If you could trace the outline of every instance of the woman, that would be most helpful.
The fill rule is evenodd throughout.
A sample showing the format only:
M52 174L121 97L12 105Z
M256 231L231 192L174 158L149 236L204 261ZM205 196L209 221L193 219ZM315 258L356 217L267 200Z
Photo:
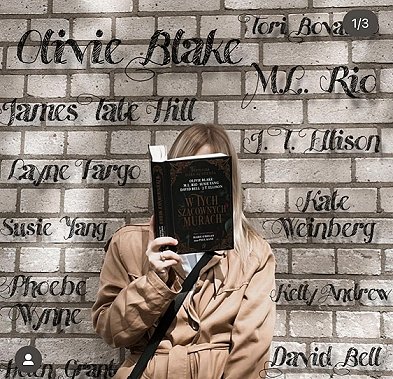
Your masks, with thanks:
M242 194L237 155L224 128L213 125L196 124L182 131L174 143L168 155L169 158L219 152L231 155L233 163L234 250L218 251L200 273L199 279L183 304L141 378L168 379L253 379L264 378L275 321L275 306L269 295L274 286L275 260L268 243L250 226L242 211ZM169 236L154 239L151 219L150 224L126 226L115 233L107 251L100 278L100 288L92 311L95 330L111 346L129 348L130 355L116 373L115 379L126 379L144 348L161 315L179 291L183 280L197 260L190 254L180 256L171 250L159 251L163 245L176 245L177 241Z

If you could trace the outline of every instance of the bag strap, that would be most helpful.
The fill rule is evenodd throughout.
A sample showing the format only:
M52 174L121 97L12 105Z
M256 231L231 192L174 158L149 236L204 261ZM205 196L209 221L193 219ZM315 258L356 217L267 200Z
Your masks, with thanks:
M213 256L215 252L205 252L203 255L183 282L181 291L171 303L159 322L159 323L153 334L149 340L147 345L144 351L138 360L131 373L128 377L128 379L139 379L146 367L149 361L154 354L158 346L176 315L189 291L191 290L199 275L200 270L208 263Z

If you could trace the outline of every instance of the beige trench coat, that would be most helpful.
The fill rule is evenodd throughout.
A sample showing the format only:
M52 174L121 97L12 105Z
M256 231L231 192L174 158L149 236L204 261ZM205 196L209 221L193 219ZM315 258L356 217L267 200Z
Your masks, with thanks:
M263 370L269 358L269 349L273 334L275 318L275 304L268 296L274 287L275 260L268 243L262 239L256 247L242 272L240 257L231 250L218 252L202 270L193 292L187 296L184 303L141 378L164 379L256 379L265 377ZM93 324L97 333L112 347L127 347L131 353L115 375L115 379L126 379L144 348L157 323L159 317L178 293L185 275L180 263L174 267L177 277L172 287L168 287L154 271L148 269L148 260L146 254L149 232L148 225L125 226L114 234L105 258L100 277L100 286L95 304L92 309Z

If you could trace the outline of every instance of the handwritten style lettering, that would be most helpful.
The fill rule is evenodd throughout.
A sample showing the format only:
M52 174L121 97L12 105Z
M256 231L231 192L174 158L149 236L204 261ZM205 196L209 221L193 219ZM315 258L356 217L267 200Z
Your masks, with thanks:
M40 281L32 280L32 276L18 275L12 278L9 283L6 277L0 284L0 297L6 299L10 299L15 296L29 297L36 298L39 296L51 295L52 296L67 296L75 294L75 295L82 296L86 294L86 281L82 280L76 282L69 280L67 275L62 278L62 280L44 280Z
M279 34L283 35L287 33L288 27L286 20L287 20L286 17L283 17L281 22L279 21L263 21L267 19L267 17L266 17L258 17L252 16L255 17L254 23L252 28L252 32L255 36L255 34L264 35L268 35L273 33L277 31Z
M22 63L31 64L37 61L40 55L41 63L48 64L52 62L56 64L66 64L68 59L64 59L64 51L67 46L71 47L75 57L79 63L83 63L85 60L87 49L92 45L91 58L91 63L96 64L101 64L108 63L112 65L120 63L123 59L115 61L112 56L114 52L121 43L121 40L115 38L109 41L105 48L104 57L102 57L103 45L101 41L97 40L91 40L83 50L76 41L72 39L62 40L57 40L51 41L52 37L55 33L52 29L48 29L43 38L39 30L30 30L23 34L18 44L17 51L17 57ZM37 49L35 57L31 60L28 60L24 55L24 48L25 50L27 40L33 33L39 38L40 44ZM55 46L53 58L49 57L48 51L50 46ZM104 36L102 30L96 30L96 37L100 38ZM65 31L61 29L58 33L58 37L62 38L66 35Z
M205 42L200 38L194 38L182 40L185 30L178 29L173 39L171 52L169 48L171 41L171 37L169 33L162 30L158 30L152 35L148 49L144 60L141 64L145 66L150 63L161 66L169 65L172 62L176 64L185 63L191 63L198 66L207 64L213 55L217 63L222 64L226 63L233 64L239 63L243 58L234 61L231 55L240 43L240 39L232 39L227 42L223 50L220 50L223 44L222 40L218 47L214 47L215 41L215 35L217 28L209 32ZM161 62L155 62L152 57L157 48L163 55ZM181 44L187 51L180 55L179 52ZM158 43L161 36L165 38L163 43Z
M255 92L251 95L251 99L246 102L246 98L250 95L247 92L242 101L242 108L244 109L248 107L255 97L258 90L260 84L264 93L265 92L270 89L273 94L277 94L282 95L287 93L296 95L300 95L302 93L308 93L308 89L301 89L295 90L292 88L294 79L298 81L302 79L305 74L305 71L303 67L298 65L291 67L287 72L285 69L286 78L286 82L284 88L278 88L277 83L277 77L279 66L277 65L273 66L268 77L264 74L258 63L253 62L251 66L256 70L258 77L254 91Z
M358 301L364 298L371 301L379 300L382 301L387 301L389 297L392 290L386 290L382 288L362 288L356 283L353 288L336 288L333 284L328 284L321 289L321 296L318 300L318 302L322 303L326 302L329 298L331 298L336 301L342 301L345 303L347 302Z
M8 175L7 180L15 179L19 181L28 181L37 187L45 183L53 183L66 182L71 177L68 173L70 166L69 164L45 164L40 167L38 162L28 163L21 159L17 159L12 162ZM96 180L101 182L109 179L113 177L117 178L117 185L124 186L131 180L135 180L139 178L141 174L141 169L139 165L125 164L111 164L100 161L90 160L78 160L74 162L76 167L82 167L81 180L91 179Z
M305 353L301 352L289 351L283 346L278 346L275 350L273 356L271 364L272 367L277 366L281 366L286 365L292 367L300 367L304 364L307 368L312 365L322 367L332 366L332 348L330 345L327 352L319 352L319 348L315 347L313 352L307 356Z
M69 168L69 165L45 164L41 169L34 164L25 164L24 159L17 159L13 161L7 180L9 180L13 178L19 181L22 180L29 180L34 186L38 186L44 182L53 181L54 184L60 181L65 181L70 178L66 173Z
M33 330L36 331L40 329L44 325L50 325L54 326L61 325L67 327L73 324L80 324L83 320L78 320L78 316L82 309L56 308L47 308L38 310L36 305L31 304L26 304L18 303L10 307L10 315L12 310L16 310L16 315L11 317L11 321L20 317L25 325L30 325Z
M321 195L322 191L318 190L314 193L313 189L307 192L306 199L299 197L296 202L296 208L301 212L306 212L311 204L314 211L334 211L341 210L345 211L350 209L350 207L346 207L345 204L349 199L349 196L344 196L338 197L338 190L334 190L332 195Z
M270 295L271 300L275 302L302 302L308 306L316 304L323 304L329 301L341 302L346 303L359 302L364 300L373 301L388 301L391 294L392 290L387 290L383 288L372 288L362 287L357 283L353 286L349 288L343 287L337 287L334 283L329 283L320 288L317 286L313 286L306 282L297 285L293 285L290 283L284 284L280 284L277 289L273 290Z
M52 225L50 222L44 222L42 218L39 218L34 221L30 222L17 222L13 219L5 218L2 223L3 227L0 227L0 233L5 236L22 237L31 236L35 235L38 236L49 236L53 233L50 229Z
M44 122L45 121L74 121L78 118L77 105L73 103L71 104L52 104L40 103L34 104L22 103L18 103L16 98L11 101L3 103L0 114L5 113L9 110L8 120L5 122L0 122L4 125L11 126L17 121L28 123L38 121Z
M272 222L272 233L279 234L283 232L287 238L302 237L308 237L319 238L323 240L333 237L340 237L349 238L362 233L365 238L362 240L366 243L372 242L374 235L374 229L377 222L348 222L340 223L340 221L335 221L334 217L327 220L316 222L314 218L311 217L304 222L298 219L282 217Z
M194 121L195 119L193 113L195 104L197 100L196 98L185 98L183 101L178 98L170 98L166 100L162 96L157 102L156 106L149 104L146 109L147 109L147 113L151 113L151 108L156 110L153 122L156 123L161 120L161 122L174 121ZM164 117L162 118L162 114Z
M288 351L288 349L283 346L276 347L270 363L272 368L285 366L290 367L312 367L319 368L332 367L334 372L336 373L337 368L352 367L376 367L381 365L381 358L382 346L373 346L368 350L366 349L362 351L355 347L351 347L346 351L344 362L333 362L332 353L334 346L330 345L326 351L321 351L319 347L314 347L314 351L308 355L301 351Z
M370 351L366 351L360 352L356 347L351 347L347 352L345 359L343 363L343 366L355 367L359 366L363 367L368 366L372 367L381 365L380 359L380 355L383 347L372 347Z
M381 140L380 136L376 134L367 136L362 135L357 137L350 134L346 135L343 129L334 129L330 130L314 130L311 136L310 143L310 147L304 152L342 151L349 151L353 150L374 152L376 153L380 151L380 146Z
M44 364L39 367L36 372L28 374L19 370L12 359L8 361L7 366L0 365L0 368L6 368L5 377L7 379L22 378L28 376L28 377L41 378L54 379L56 378L54 364Z
M331 26L326 22L313 22L313 20L308 17L303 17L296 32L291 32L291 35L299 36L303 36L316 35L326 32L332 35L342 36L346 34L341 21L334 22Z
M101 120L113 122L123 121L127 120L132 121L136 121L141 117L134 115L138 109L138 104L132 102L127 104L126 105L125 98L120 99L117 103L112 102L108 102L105 98L101 98L97 107L96 114L96 119L97 121Z
M280 284L277 290L273 290L270 295L272 301L276 302L280 301L281 298L287 302L294 301L303 301L307 305L312 305L314 301L315 297L318 292L318 288L310 289L310 285L308 283L304 283L299 285L298 287L294 287L290 284Z
M129 179L134 180L139 178L141 173L141 168L137 165L124 164L120 165L116 164L107 164L103 162L96 162L91 159L87 160L79 160L74 163L78 167L82 166L82 179L84 180L89 178L100 181L104 181L111 177L111 175L115 175L118 179L117 184L120 186L125 186Z
M355 136L348 131L341 129L333 129L323 130L310 128L306 128L295 130L288 129L283 127L272 127L267 129L263 129L254 133L249 137L244 138L243 145L245 152L255 154L259 154L263 152L269 152L267 146L266 139L279 138L282 142L283 150L291 152L295 149L296 141L295 137L299 139L307 139L308 148L301 152L305 153L312 152L322 153L331 151L334 152L343 152L356 151L374 153L380 152L381 138L378 134L362 135ZM256 142L255 147L251 149L252 142Z
M321 76L320 81L320 88L325 92L331 93L335 91L335 84L338 83L346 95L351 98L356 98L360 96L355 96L355 94L362 93L370 93L375 89L376 85L376 76L372 75L373 74L366 75L359 80L357 73L359 70L359 68L355 66L353 70L354 74L349 75L349 68L346 66L338 66L333 69L330 75L330 80L326 75ZM327 88L322 85L322 80L329 81L329 84ZM342 76L338 77L340 72L342 72Z
M76 359L71 359L66 362L64 369L64 377L74 379L80 377L84 377L106 379L112 378L115 374L118 368L118 365L114 363L114 358L108 363L82 363ZM53 364L44 364L34 373L27 374L19 370L12 359L8 361L7 366L4 365L0 367L6 369L5 376L6 379L22 378L27 376L29 377L40 378L55 379L59 368L55 369ZM63 374L57 377L62 378Z
M78 221L78 217L72 218L68 216L65 216L60 219L60 223L64 220L66 225L69 227L69 231L68 235L64 238L65 240L73 238L75 236L80 236L84 237L88 236L94 238L95 238L99 241L103 241L105 238L107 222L98 223L90 222Z
M96 378L107 379L114 376L116 372L118 367L114 364L114 360L112 359L109 364L80 363L78 360L72 359L66 363L65 368L65 374L67 378L75 379L77 377L83 377L83 376Z

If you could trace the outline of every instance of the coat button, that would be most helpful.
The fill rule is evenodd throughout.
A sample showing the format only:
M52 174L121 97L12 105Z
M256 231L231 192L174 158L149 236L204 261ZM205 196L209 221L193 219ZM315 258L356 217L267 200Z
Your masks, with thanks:
M197 331L199 329L199 325L197 323L193 322L191 326L193 330Z

